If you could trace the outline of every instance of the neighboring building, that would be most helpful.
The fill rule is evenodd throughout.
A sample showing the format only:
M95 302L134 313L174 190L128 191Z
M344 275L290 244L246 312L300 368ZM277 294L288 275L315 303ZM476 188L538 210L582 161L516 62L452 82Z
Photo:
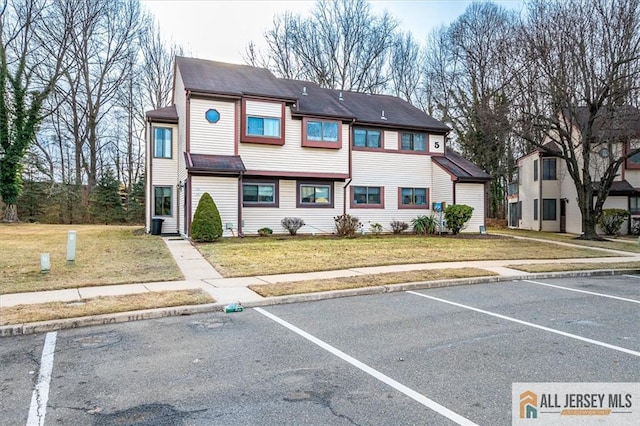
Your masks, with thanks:
M560 147L554 142L550 141L543 145L544 149L537 149L517 160L518 175L516 180L509 185L508 201L509 205L509 226L513 228L553 232L582 233L582 218L577 201L577 193L574 182L569 174L564 160L555 156L553 152L560 152ZM622 107L617 115L623 119L599 119L594 123L593 131L604 143L597 146L591 154L590 171L594 184L594 191L598 190L600 184L599 179L611 160L620 158L631 149L635 149L640 146L640 111L632 107ZM609 192L603 208L616 208L628 210L631 214L631 220L624 223L621 230L624 234L629 233L634 223L640 221L640 154L631 157L622 164ZM580 140L579 128L585 128L581 120L586 120L585 109L579 109L575 114L576 125L566 130L572 133L576 141Z
M299 233L330 233L334 231L334 217L346 213L357 216L368 231L370 223L379 223L387 229L392 220L409 221L419 215L431 214L431 202L470 204L474 210L468 229L476 232L485 222L485 189L489 176L473 164L445 148L447 126L397 97L324 89L313 83L275 78L267 69L182 57L178 57L175 64L173 106L147 112L147 232L154 216L164 219L162 232L188 236L193 215L202 193L210 192L220 212L226 236L256 234L259 228L268 227L277 233L287 232L279 224L284 217L301 217L306 223Z

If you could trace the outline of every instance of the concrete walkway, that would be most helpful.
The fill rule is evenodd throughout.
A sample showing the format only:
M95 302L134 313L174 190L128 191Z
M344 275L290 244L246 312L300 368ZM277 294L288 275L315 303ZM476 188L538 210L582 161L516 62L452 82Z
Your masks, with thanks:
M50 302L70 302L102 296L113 296L172 290L201 289L211 295L216 301L217 306L234 302L239 302L245 305L273 304L277 302L265 298L250 290L248 286L258 284L270 284L287 282L357 276L362 275L425 270L460 268L478 268L494 272L504 279L512 279L525 278L531 274L507 267L511 265L524 264L571 263L604 263L640 261L640 253L632 253L621 251L592 248L617 256L611 257L565 259L464 261L394 265L354 268L339 270L303 273L266 275L236 278L223 278L202 256L190 242L174 237L162 237L184 276L184 281L155 282L91 287L59 290L0 295L0 307L8 307L26 304L34 304ZM516 237L565 246L587 248L573 244L532 238ZM285 297L287 302L295 301L295 297ZM314 299L322 298L322 294L317 294ZM299 299L308 301L309 297L303 297ZM363 293L367 289L357 289ZM336 297L327 293L326 297ZM489 280L496 281L495 276Z

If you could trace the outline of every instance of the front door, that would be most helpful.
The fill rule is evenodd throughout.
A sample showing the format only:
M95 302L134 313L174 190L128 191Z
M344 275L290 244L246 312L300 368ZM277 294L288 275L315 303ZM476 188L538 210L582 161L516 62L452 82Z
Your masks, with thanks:
M563 198L561 199L560 200L560 232L565 234L566 230L566 203L567 199Z

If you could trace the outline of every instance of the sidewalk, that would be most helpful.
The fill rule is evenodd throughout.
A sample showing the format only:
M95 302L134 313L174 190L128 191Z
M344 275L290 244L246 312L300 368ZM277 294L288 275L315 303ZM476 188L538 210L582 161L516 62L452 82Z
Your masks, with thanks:
M533 274L508 268L509 265L517 264L621 262L640 261L640 253L633 253L603 249L594 249L616 254L615 257L565 259L468 261L458 262L426 263L367 267L317 272L268 275L234 278L223 278L189 241L175 238L163 237L163 241L167 246L184 276L184 281L155 282L91 287L49 291L0 295L0 307L51 302L70 302L102 296L114 296L159 291L195 289L201 289L216 299L216 304L207 306L209 311L219 309L225 304L239 302L248 306L269 305L282 301L291 302L295 301L336 297L335 293L345 294L344 290L336 292L318 293L312 296L306 295L272 298L265 298L250 290L248 286L258 284L269 284L316 279L327 279L362 275L424 270L459 268L478 268L494 272L500 276L466 280L470 282L491 281L511 279L525 279ZM364 288L351 290L347 294L364 294L383 291L378 289ZM577 246L572 244L524 237L514 237L568 246ZM586 271L577 271L566 275L585 275ZM6 333L0 328L0 335L22 333ZM200 312L204 309L194 307L193 312ZM541 273L532 275L540 277ZM185 313L191 313L186 310L181 310ZM463 280L455 280L458 284ZM16 326L8 326L15 330Z

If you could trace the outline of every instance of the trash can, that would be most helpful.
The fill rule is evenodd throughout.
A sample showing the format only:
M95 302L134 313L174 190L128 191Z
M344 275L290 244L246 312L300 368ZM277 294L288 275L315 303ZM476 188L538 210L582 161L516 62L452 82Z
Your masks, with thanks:
M152 221L152 230L151 234L154 235L161 235L162 224L165 220L161 218L153 218Z

